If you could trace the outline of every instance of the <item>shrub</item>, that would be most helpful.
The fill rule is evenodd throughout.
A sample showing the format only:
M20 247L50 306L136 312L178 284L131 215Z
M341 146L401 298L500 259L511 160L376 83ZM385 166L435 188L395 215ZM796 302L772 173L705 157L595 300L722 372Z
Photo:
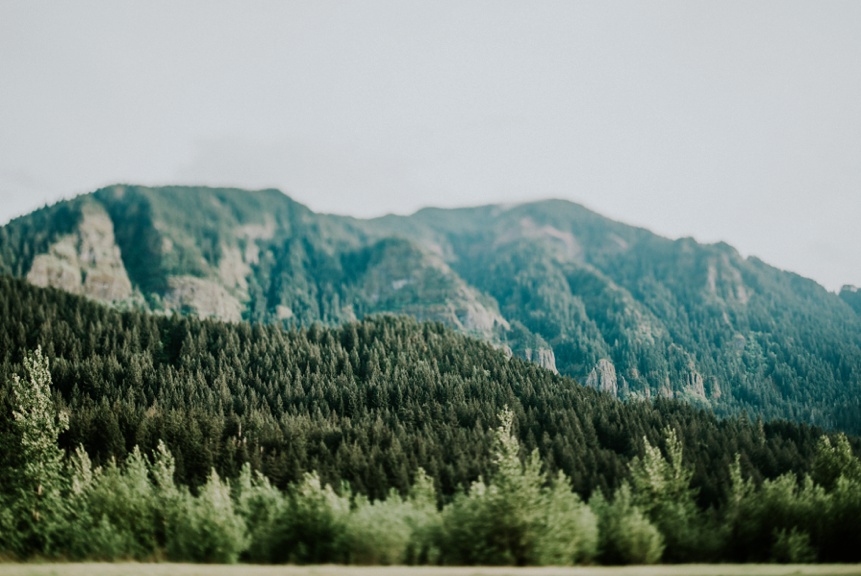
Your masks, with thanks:
M590 505L598 519L599 539L598 551L601 562L605 564L652 564L659 561L664 551L664 540L659 531L633 502L630 486L626 482L616 491L612 502L608 502L600 492L591 498Z
M314 472L305 474L301 483L293 489L289 497L289 504L273 524L273 536L277 545L272 558L276 562L311 563L344 562L344 555L342 550L347 518L350 506L349 496L340 496L328 485L322 485L318 475Z
M89 460L80 448L72 462L72 501L76 503L73 511L75 528L70 536L74 541L70 543L70 554L74 557L105 560L132 559L142 560L152 558L158 547L156 536L156 505L154 487L149 478L147 463L137 446L122 468L113 460L106 469L91 470Z
M598 531L597 518L590 508L572 490L570 481L561 471L557 476L551 489L545 493L543 505L544 516L542 522L542 528L536 544L535 560L538 564L549 565L568 565L591 562L596 556L598 541Z
M167 542L167 550L171 560L213 563L235 563L248 544L248 540L245 523L233 508L229 486L223 483L213 469L198 497L194 497L184 490L176 501Z
M275 562L280 543L276 537L276 527L279 520L287 511L288 503L283 493L271 485L268 479L259 472L252 473L250 465L246 463L242 469L237 483L236 496L236 511L243 518L248 531L249 543L243 559L257 563Z
M385 501L372 502L362 496L355 498L354 506L346 520L344 539L346 558L348 563L372 565L389 565L405 563L412 530L408 519L412 512L412 505L404 500L393 490Z

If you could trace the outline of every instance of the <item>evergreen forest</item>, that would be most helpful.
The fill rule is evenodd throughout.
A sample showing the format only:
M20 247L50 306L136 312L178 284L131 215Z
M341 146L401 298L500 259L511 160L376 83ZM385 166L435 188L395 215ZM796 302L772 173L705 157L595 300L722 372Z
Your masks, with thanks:
M391 564L544 564L727 561L859 561L861 554L861 468L858 438L790 421L768 421L743 414L723 419L690 403L664 398L623 402L439 324L384 314L337 326L285 327L118 310L57 289L35 287L19 279L0 277L0 556L8 558Z

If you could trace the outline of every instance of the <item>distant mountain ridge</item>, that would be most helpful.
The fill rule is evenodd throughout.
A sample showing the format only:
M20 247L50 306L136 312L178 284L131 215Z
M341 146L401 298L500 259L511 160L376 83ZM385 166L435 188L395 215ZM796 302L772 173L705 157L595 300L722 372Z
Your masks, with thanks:
M0 272L124 306L163 312L175 311L230 320L307 325L314 322L336 324L380 313L404 314L442 323L624 399L677 397L727 413L782 417L861 432L861 325L856 292L830 293L812 281L741 255L727 244L702 245L691 239L668 240L643 229L614 222L573 203L556 200L509 206L422 210L410 216L389 216L368 220L316 213L275 190L252 191L183 187L114 186L33 212L0 228Z

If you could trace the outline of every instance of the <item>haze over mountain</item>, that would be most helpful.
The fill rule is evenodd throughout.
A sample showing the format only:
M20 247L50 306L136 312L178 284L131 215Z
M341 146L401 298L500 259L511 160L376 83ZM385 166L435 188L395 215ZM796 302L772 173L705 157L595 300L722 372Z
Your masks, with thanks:
M0 228L0 271L42 286L52 286L126 307L186 313L229 320L307 325L316 322L336 324L379 313L407 314L422 320L435 320L625 400L661 396L685 399L725 414L746 410L752 415L787 418L859 432L861 379L861 323L857 291L847 290L839 297L810 280L772 267L756 258L743 258L727 244L702 245L690 239L668 240L643 229L616 223L569 201L548 201L509 206L495 205L464 209L424 209L410 216L390 216L369 220L318 214L275 190L250 191L202 188L114 186L33 212Z

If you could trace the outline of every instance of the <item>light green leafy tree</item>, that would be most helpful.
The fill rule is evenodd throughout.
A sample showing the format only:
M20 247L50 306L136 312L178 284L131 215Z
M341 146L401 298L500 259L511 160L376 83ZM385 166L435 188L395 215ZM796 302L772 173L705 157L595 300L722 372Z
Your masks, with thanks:
M695 502L696 491L690 487L693 472L683 464L683 447L674 429L668 428L665 432L666 459L659 448L651 445L644 437L644 456L634 458L630 466L634 503L661 532L665 540L665 560L676 561L699 559L703 545L701 530L703 520Z
M537 449L523 462L520 457L520 444L513 432L514 413L506 408L500 415L501 424L496 431L494 460L495 470L488 484L480 480L472 485L468 493L461 495L443 512L443 553L449 562L475 564L568 564L589 559L594 553L596 537L594 516L572 491L568 480L563 474L553 483L542 470Z
M25 356L23 362L23 378L16 374L11 377L11 388L14 402L13 420L20 444L19 468L13 472L13 485L4 491L13 495L7 510L8 520L12 520L14 532L8 535L10 548L21 555L37 551L47 555L52 555L63 536L66 512L62 493L66 484L63 472L63 452L58 446L58 436L68 428L68 414L56 410L51 395L51 376L48 358L42 355L41 347Z
M276 556L275 551L281 544L274 534L276 524L281 516L286 513L288 504L284 494L280 491L259 471L252 472L250 464L246 463L242 468L236 486L235 499L237 512L245 521L249 535L249 544L247 552L247 560L256 563L274 562Z
M738 457L730 468L731 489L725 520L729 533L729 545L726 556L736 561L760 562L765 561L791 562L796 563L816 560L818 555L817 549L823 541L835 540L843 537L842 530L834 531L831 526L837 524L834 517L828 517L835 509L832 496L808 476L799 480L794 474L788 473L773 479L765 479L758 488L752 480L743 478ZM822 530L834 533L823 539ZM856 525L858 521L854 519L846 528Z
M181 490L180 496L176 501L171 525L166 544L168 555L172 560L211 563L235 563L248 545L248 536L244 520L234 509L229 485L221 481L216 472L212 470L206 484L202 487L198 496L194 497L185 490Z
M347 518L350 511L350 498L346 488L343 494L338 494L330 485L322 483L317 472L304 473L302 482L294 486L289 496L289 505L276 521L274 528L274 536L281 544L275 552L274 562L313 563L343 562L343 545Z
M601 492L594 495L588 503L598 519L598 532L599 536L598 551L601 562L607 564L653 564L660 560L664 551L664 539L659 531L638 506L634 503L630 486L626 481L615 493L612 501L607 500Z
M571 482L560 470L549 489L544 492L542 531L536 543L536 562L545 565L564 565L589 563L596 557L598 542L598 528L596 516L572 489Z
M348 562L353 564L382 565L405 564L412 533L409 521L412 511L412 504L404 499L393 489L385 500L373 502L362 496L355 497L353 508L346 519L345 534L344 539Z

